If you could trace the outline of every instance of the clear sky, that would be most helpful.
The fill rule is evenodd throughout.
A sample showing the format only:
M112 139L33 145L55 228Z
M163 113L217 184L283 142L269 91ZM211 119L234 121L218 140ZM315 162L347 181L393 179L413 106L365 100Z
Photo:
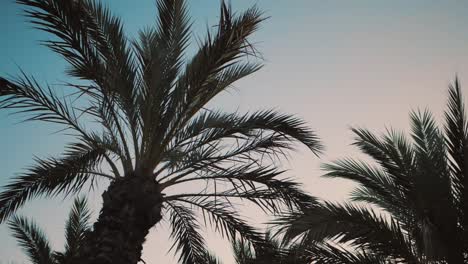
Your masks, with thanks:
M350 145L352 138L349 126L363 126L379 132L390 126L399 129L408 129L408 113L411 109L428 107L440 118L444 109L448 84L457 73L463 84L468 81L468 1L367 0L347 1L295 0L232 0L235 10L242 10L255 3L271 17L255 36L255 42L265 58L266 67L256 74L236 84L236 89L217 98L213 104L228 110L246 111L250 109L275 108L301 116L319 133L327 149L320 160L301 149L286 163L289 176L297 177L309 192L320 197L335 200L344 200L351 187L349 182L321 179L320 163L357 153ZM31 29L12 0L0 0L0 76L18 74L18 66L42 81L52 83L66 79L63 74L65 62L37 42L49 36ZM17 118L0 111L0 184L32 163L33 156L43 157L58 154L65 138L52 134L56 128L35 123L17 124ZM28 204L21 213L33 216L49 235L55 247L59 250L63 244L63 224L71 202L56 199L36 201ZM105 0L114 12L122 16L129 36L134 35L138 29L153 22L156 13L153 0ZM176 263L169 250L167 227L163 223L153 230L144 248L144 259L149 263ZM190 0L189 5L196 29L194 36L202 36L207 26L216 23L219 5L219 0ZM26 262L24 256L7 231L5 225L0 225L0 263L11 261ZM228 246L211 233L207 239L213 251L225 259L226 264L232 263ZM260 219L252 209L244 214L255 222ZM90 196L92 204L99 204L100 195L95 193Z

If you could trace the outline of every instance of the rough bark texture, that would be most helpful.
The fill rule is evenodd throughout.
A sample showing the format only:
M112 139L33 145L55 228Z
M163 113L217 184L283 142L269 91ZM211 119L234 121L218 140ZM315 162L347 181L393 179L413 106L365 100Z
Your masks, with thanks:
M141 256L142 246L151 227L161 220L161 212L162 196L158 184L153 180L142 177L126 177L112 182L107 191L103 192L103 207L92 231L86 235L84 246L78 256L72 263L77 264L135 264L140 260Z

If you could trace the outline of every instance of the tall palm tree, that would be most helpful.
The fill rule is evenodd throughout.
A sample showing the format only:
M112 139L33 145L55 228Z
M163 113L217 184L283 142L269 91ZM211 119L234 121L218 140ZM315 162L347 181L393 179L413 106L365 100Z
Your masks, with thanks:
M438 128L434 119L428 111L411 113L412 132L410 141L403 134L391 130L380 138L366 129L352 129L356 136L355 145L373 160L373 164L353 159L345 159L323 166L327 172L326 177L349 179L360 185L352 194L352 200L373 205L376 210L347 203L342 205L324 202L311 207L303 213L294 213L278 221L286 224L283 228L288 239L301 238L312 243L332 239L336 242L349 243L359 248L359 252L382 257L384 261L392 260L398 263L465 263L468 259L468 126L460 85L457 79L449 89L448 109L445 114L445 129ZM341 263L332 261L320 263Z
M49 241L42 230L32 221L20 216L15 216L7 222L11 230L31 262L35 264L67 264L78 253L79 249L83 244L85 233L89 230L91 226L89 222L90 212L88 208L84 197L75 199L65 226L65 248L64 252L54 251L51 248Z
M158 15L156 26L139 32L139 38L129 41L124 33L121 20L101 4L92 0L18 0L34 26L55 36L43 44L63 57L71 66L66 72L72 79L66 85L77 92L62 98L55 94L53 88L41 86L34 78L23 73L15 79L0 78L0 108L11 109L27 115L26 120L48 122L62 125L67 133L74 137L74 142L66 146L63 156L35 160L36 164L3 188L0 198L0 221L4 221L28 200L38 196L70 195L79 191L88 183L94 184L97 179L110 179L110 185L103 194L103 205L99 217L76 259L77 263L135 263L140 259L142 247L149 230L165 216L169 217L176 248L183 263L206 263L206 255L195 208L211 221L207 221L231 240L241 236L255 244L261 244L261 235L253 228L245 223L231 207L232 199L245 199L266 210L277 212L282 206L296 207L306 205L310 198L299 189L297 183L279 178L281 173L272 162L292 148L294 142L301 142L317 154L321 149L315 134L298 118L271 110L253 112L248 114L228 113L206 107L207 103L218 94L232 86L234 82L255 72L261 68L249 39L264 19L262 14L255 6L235 16L228 5L222 3L218 26L200 44L193 58L185 60L185 50L189 44L190 22L184 0L157 0ZM177 192L182 183L192 188L190 193ZM93 126L84 125L94 120Z

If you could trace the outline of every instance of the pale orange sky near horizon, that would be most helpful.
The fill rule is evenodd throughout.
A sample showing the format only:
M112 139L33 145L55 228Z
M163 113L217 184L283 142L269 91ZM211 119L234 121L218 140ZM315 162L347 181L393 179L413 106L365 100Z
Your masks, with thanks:
M256 2L270 17L255 36L255 41L265 60L265 67L259 72L237 83L231 91L218 97L211 105L230 111L243 112L256 109L273 108L302 117L321 137L327 151L318 159L301 147L282 165L289 170L286 176L295 176L313 196L342 202L353 186L349 182L321 178L320 164L348 156L360 156L352 145L351 126L362 126L381 133L388 127L408 131L410 109L428 108L442 121L448 85L458 75L463 86L468 87L468 2L460 1L316 1L297 0L293 1L239 0L231 2L236 10L242 10ZM18 15L19 11L15 4L0 2L0 31L3 36L0 45L0 75L17 73L16 63L43 81L53 82L62 78L63 62L37 43L45 35L33 33ZM43 156L55 153L61 149L60 143L47 127L30 124L15 125L16 119L0 112L0 145L5 150L0 152L1 184L30 163L32 155ZM63 243L63 226L70 202L55 199L30 203L22 212L34 216L52 240L55 248L60 249ZM107 0L112 9L123 16L130 34L150 21L147 17L155 14L152 0L139 1L135 3L122 0ZM172 253L166 253L169 248L167 227L163 224L152 231L144 248L144 259L149 264L177 262ZM192 1L190 5L196 28L201 32L216 21L219 0ZM0 227L0 261L26 261L3 223ZM211 250L223 259L225 264L233 263L228 244L209 232L208 242ZM254 222L264 218L251 207L242 213ZM99 204L101 195L94 193L90 199L92 203ZM463 88L464 93L468 96L468 88ZM41 61L48 65L43 68Z

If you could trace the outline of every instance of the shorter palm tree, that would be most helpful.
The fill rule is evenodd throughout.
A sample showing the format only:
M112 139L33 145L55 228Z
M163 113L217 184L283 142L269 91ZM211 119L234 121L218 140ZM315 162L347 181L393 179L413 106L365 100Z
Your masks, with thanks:
M375 165L352 159L345 159L323 166L327 172L326 177L339 178L351 180L359 184L358 188L352 193L352 200L376 206L378 210L349 203L337 204L326 202L319 203L299 213L293 213L279 220L287 240L300 239L312 246L311 253L319 263L399 263L466 263L468 254L468 125L460 86L458 80L449 89L448 109L445 114L446 123L444 130L438 128L434 119L428 111L411 113L412 132L410 141L402 134L391 130L380 138L366 129L352 129L356 136L355 145L373 160ZM346 243L357 248L357 251L347 251L328 243L330 239L338 243Z
M19 244L27 255L32 264L67 264L77 253L79 249L83 244L85 234L90 230L90 213L85 198L76 198L65 226L65 234L66 242L64 252L53 251L47 238L44 233L33 221L21 216L15 216L10 220L8 224Z

